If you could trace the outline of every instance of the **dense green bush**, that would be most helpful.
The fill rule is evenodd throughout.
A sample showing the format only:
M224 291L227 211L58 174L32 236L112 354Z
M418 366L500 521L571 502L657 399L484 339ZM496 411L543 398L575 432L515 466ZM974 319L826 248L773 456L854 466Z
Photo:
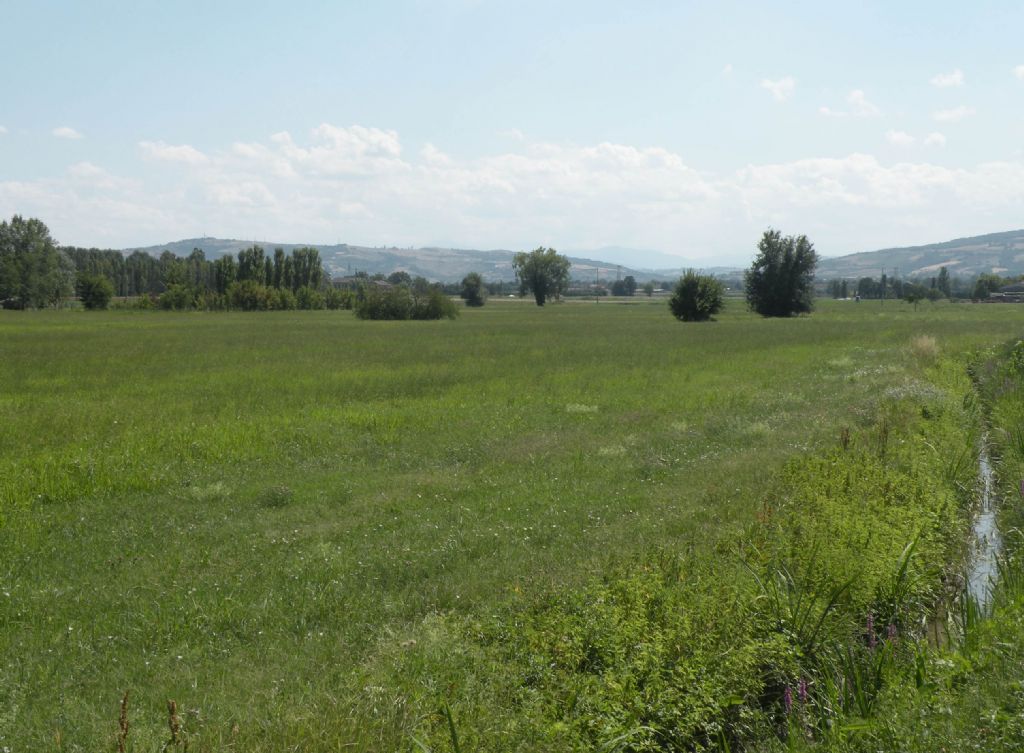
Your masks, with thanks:
M461 282L460 297L465 300L466 306L473 307L480 307L485 304L488 294L487 288L480 274L473 272L465 276Z
M253 280L248 279L240 282L234 282L228 287L227 292L228 301L231 308L247 311L271 310L271 291Z
M724 288L721 282L709 275L700 274L689 268L677 282L669 302L669 307L672 313L677 319L688 322L709 320L722 309L724 300Z
M353 296L351 291L338 289L330 286L324 293L324 303L326 308L330 310L347 309L351 309L353 305Z
M90 310L102 310L107 308L114 293L114 288L110 281L103 275L79 275L77 281L77 293L84 307Z
M183 285L171 285L164 293L159 296L158 303L159 307L166 310L174 310L179 311L194 308L195 303L194 298L190 290Z
M361 291L354 305L355 314L359 319L378 320L434 320L444 318L455 319L458 315L458 310L454 303L440 290L431 288L421 295L415 295L404 284L388 288L368 287Z
M302 286L297 290L295 295L297 307L302 310L320 310L325 308L325 301L324 297L320 292L313 288L308 286Z
M296 295L290 290L286 288L267 288L269 304L270 309L280 311L293 310L299 307Z

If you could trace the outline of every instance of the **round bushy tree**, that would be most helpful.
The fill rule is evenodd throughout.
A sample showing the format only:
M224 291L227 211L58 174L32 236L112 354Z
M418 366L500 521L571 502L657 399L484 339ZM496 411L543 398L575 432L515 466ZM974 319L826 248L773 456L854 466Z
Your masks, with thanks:
M78 295L84 307L90 310L102 310L107 308L115 292L112 284L104 275L80 275L78 279Z
M567 257L559 254L552 248L540 247L529 253L521 252L515 255L513 261L513 269L520 284L520 295L524 296L529 292L533 292L537 306L543 306L549 297L559 298L568 288L571 263Z
M486 301L488 291L481 275L475 272L472 272L462 279L460 297L465 300L466 306L473 307L480 307L484 305Z
M722 283L710 275L702 275L690 268L677 282L669 302L670 310L677 319L688 322L709 320L723 308L724 288Z

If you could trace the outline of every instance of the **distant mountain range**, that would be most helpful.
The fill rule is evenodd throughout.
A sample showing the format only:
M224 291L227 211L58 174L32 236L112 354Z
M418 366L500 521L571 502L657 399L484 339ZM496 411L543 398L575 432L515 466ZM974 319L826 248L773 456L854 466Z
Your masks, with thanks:
M817 279L877 277L883 273L904 278L932 276L944 265L953 275L974 276L983 273L1010 275L1024 274L1024 230L1014 230L919 246L886 249L821 259L816 273ZM279 247L287 251L307 245L316 245L328 269L337 277L361 272L389 274L401 270L433 280L448 282L459 280L470 272L477 272L490 280L513 280L512 261L515 252L508 250L479 250L430 247L422 248L372 247L343 244L328 245L256 242L269 252ZM580 280L607 280L631 275L641 282L652 279L668 280L677 277L689 266L701 267L682 258L655 251L610 246L595 250L569 252L573 277ZM182 240L157 246L125 249L126 253L141 251L157 256L166 250L184 257L199 247L210 258L233 254L252 245L253 241L204 237ZM741 271L737 266L704 267L703 271L726 277L736 277Z
M488 280L513 280L512 262L515 252L508 250L479 250L429 247L423 248L371 247L342 244L330 245L256 242L271 254L276 247L289 251L307 245L316 246L329 271L337 277L360 272L389 274L396 271L405 271L414 276L420 275L428 279L449 282L461 280L468 272L477 272ZM574 279L586 280L597 279L607 280L632 275L641 282L651 279L668 279L678 276L685 265L684 259L652 251L636 251L637 257L645 262L666 261L666 267L674 263L680 266L660 269L630 267L619 263L635 252L621 247L609 247L593 252L569 253ZM182 240L156 246L124 249L125 253L140 251L156 256L167 250L179 256L186 256L196 248L202 249L209 258L217 258L252 246L254 241L204 237ZM599 254L604 258L596 259L580 254ZM716 268L708 271L722 271L727 268Z
M943 265L953 275L972 277L982 273L994 273L1006 276L1024 274L1024 230L1014 230L919 246L884 249L839 257L823 258L819 263L816 273L818 279L878 277L884 272L891 277L896 275L905 278L934 276Z

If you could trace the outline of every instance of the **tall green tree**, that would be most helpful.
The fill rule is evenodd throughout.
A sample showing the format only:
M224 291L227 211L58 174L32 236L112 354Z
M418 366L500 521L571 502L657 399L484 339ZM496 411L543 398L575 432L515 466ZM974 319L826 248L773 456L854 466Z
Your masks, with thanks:
M774 317L784 317L809 312L813 309L813 286L814 272L818 259L812 243L804 235L783 237L779 230L769 229L763 235L758 245L758 254L744 277L747 301L750 308L763 316Z
M516 254L513 261L513 269L519 282L521 296L533 292L537 306L543 306L549 297L558 298L568 288L571 263L567 257L559 254L552 248L540 247L529 253L521 252Z
M480 273L472 272L462 279L461 286L460 297L465 300L467 306L472 307L480 307L485 304L488 292Z
M286 256L283 248L275 248L273 260L273 277L272 281L273 287L280 289L284 283L284 263Z
M939 271L936 286L942 295L948 298L952 295L950 276L948 270L945 266L942 266Z
M249 248L244 249L238 253L238 266L236 276L237 281L252 280L261 285L266 283L265 276L265 263L264 250L259 246L255 245Z
M9 308L40 308L58 303L73 292L74 266L70 258L58 249L45 224L36 218L25 219L15 214L11 220L0 223L0 305Z

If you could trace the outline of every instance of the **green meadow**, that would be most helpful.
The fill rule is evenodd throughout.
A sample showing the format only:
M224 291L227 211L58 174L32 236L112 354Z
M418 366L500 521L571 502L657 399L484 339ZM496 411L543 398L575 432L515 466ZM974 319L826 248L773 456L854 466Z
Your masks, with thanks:
M806 673L822 715L845 702L842 687L827 704L825 648L788 605L785 618L770 614L772 587L756 584L780 562L807 566L808 601L828 602L825 584L841 570L860 577L814 614L831 636L856 635L861 614L871 608L908 637L959 565L972 468L949 460L977 437L967 369L971 357L1021 336L1024 310L1010 305L821 302L814 315L762 320L732 301L715 323L683 325L661 303L604 301L545 306L497 300L448 322L369 322L343 311L242 313L0 312L0 752L118 750L119 704L128 692L126 751L559 750L793 749L794 733L778 726L785 693ZM857 498L825 494L816 529L802 504L833 483L861 489ZM870 746L878 740L820 736L807 725L797 745ZM939 504L905 490L936 479ZM899 559L917 535L911 586ZM169 732L167 699L176 701L179 731ZM886 494L877 522L860 519ZM875 713L865 701L852 717Z

